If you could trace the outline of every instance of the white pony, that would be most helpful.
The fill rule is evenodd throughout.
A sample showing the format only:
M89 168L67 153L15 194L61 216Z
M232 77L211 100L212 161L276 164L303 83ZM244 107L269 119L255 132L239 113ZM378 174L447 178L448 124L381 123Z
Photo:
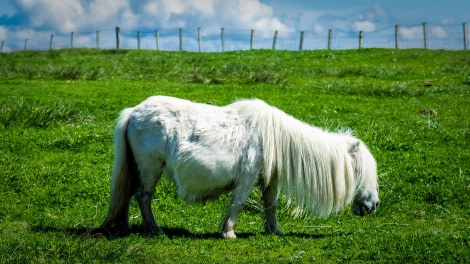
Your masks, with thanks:
M164 96L153 96L135 107L126 109L121 114L115 128L115 156L111 186L111 200L108 214L101 227L113 234L125 234L129 233L128 214L130 198L135 195L142 214L144 232L159 234L163 232L155 221L151 208L151 202L155 187L163 172L176 186L180 197L189 202L203 201L217 196L224 191L232 191L232 197L227 214L221 225L222 238L235 238L235 226L236 220L253 188L257 185L261 186L265 217L265 229L267 233L282 234L276 219L278 189L284 190L290 201L294 201L298 212L305 210L320 217L339 212L347 205L353 204L353 214L364 215L363 209L370 213L374 212L378 204L378 192L376 162L365 145L349 133L330 133L306 124L259 100L242 100L226 106L220 107Z

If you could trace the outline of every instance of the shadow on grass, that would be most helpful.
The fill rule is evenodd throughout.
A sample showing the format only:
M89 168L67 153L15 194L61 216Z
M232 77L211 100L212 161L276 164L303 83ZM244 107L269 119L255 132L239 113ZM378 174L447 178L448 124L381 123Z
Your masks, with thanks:
M105 237L111 240L124 237L133 234L149 237L155 237L164 236L170 239L184 238L195 239L222 239L220 233L210 232L212 233L193 233L188 230L183 228L161 227L164 232L162 235L154 235L142 232L141 226L133 225L131 228L130 233L124 234L112 234L109 230L102 228L91 228L85 227L67 228L63 229L55 227L45 226L36 226L32 228L32 232L45 233L51 232L64 233L74 237L91 238L96 238ZM325 238L325 234L317 234L299 233L296 232L292 233L288 233L283 236L288 237L292 237L318 239ZM240 232L242 233L236 233L238 239L245 239L253 236L266 235L268 234L264 233Z

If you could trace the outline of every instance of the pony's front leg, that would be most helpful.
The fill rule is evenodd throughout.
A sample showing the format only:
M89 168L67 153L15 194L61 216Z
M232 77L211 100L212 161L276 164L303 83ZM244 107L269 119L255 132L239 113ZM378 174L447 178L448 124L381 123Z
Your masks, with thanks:
M228 211L226 216L222 222L221 226L222 234L221 234L223 238L236 239L235 230L236 222L238 217L244 206L247 199L253 188L253 185L244 188L238 185L233 192L230 207L229 205Z
M273 180L269 186L264 186L262 193L262 197L264 205L265 221L265 229L268 234L273 233L279 235L283 235L283 233L279 227L276 217L277 204L278 192L277 185L277 181Z
M239 213L240 213L244 206L244 203L232 203L229 208L226 216L222 222L221 226L222 232L222 237L226 239L228 238L233 239L237 238L236 237L235 232L236 221L238 217Z

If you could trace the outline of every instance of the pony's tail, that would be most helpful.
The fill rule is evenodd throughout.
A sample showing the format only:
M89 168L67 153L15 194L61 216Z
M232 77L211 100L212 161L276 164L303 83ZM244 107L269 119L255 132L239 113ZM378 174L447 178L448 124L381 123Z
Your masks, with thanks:
M133 108L128 108L123 111L120 116L115 127L114 134L114 163L111 182L111 197L109 210L106 218L100 228L106 229L108 233L117 233L123 235L129 231L128 217L129 205L130 200L134 194L138 185L137 171L133 155L128 143L127 136L127 129L130 115L131 115Z

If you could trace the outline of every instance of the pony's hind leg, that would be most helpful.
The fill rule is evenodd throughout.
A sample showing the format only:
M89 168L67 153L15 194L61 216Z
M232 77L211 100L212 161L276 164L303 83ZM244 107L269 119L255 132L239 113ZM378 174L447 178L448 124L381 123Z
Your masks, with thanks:
M163 164L156 166L151 166L155 169L142 169L140 174L141 180L141 184L137 191L135 195L139 205L141 212L143 221L142 226L143 232L153 234L163 234L163 231L157 224L151 209L151 203L152 199L155 189L156 184L161 177L163 169Z
M283 235L283 233L280 229L276 217L277 203L278 193L277 186L276 182L271 182L269 185L264 187L262 193L262 197L264 205L265 223L265 229L268 234L273 233L279 235Z

